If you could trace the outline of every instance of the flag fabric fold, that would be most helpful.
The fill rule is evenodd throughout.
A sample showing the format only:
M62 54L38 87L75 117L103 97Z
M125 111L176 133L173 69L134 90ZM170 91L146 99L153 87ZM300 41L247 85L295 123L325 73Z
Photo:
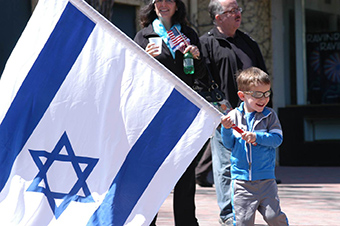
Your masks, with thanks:
M177 181L221 120L220 113L216 110L169 71L83 1L79 0L40 0L26 28L9 58L0 81L0 203L0 225L148 225Z

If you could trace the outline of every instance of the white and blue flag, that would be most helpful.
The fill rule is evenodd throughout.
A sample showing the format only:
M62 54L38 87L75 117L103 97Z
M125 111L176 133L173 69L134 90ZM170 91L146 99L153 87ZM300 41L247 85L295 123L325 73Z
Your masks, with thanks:
M191 162L220 121L220 113L94 10L81 0L40 0L26 28L11 55L0 81L0 225L116 225L148 225L184 171Z

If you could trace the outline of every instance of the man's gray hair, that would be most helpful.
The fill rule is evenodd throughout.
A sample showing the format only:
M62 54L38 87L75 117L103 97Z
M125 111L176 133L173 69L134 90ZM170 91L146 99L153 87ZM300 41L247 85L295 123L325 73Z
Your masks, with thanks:
M209 4L208 9L210 16L213 21L215 21L215 16L218 14L220 14L224 12L224 10L219 0L211 0Z

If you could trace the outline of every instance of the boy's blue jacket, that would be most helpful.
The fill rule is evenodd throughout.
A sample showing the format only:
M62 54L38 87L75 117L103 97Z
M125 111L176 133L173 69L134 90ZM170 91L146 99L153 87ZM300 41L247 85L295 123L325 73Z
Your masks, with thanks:
M232 179L236 179L250 181L266 179L275 179L275 165L276 153L275 149L282 143L283 137L281 126L276 113L271 108L265 107L263 111L255 113L253 126L249 131L256 133L256 146L247 143L242 139L240 134L231 128L227 129L222 126L221 133L222 137L222 141L225 147L232 150L231 159L231 171ZM247 124L243 105L244 105L243 101L240 106L232 111L228 114L236 125L244 131L247 131Z

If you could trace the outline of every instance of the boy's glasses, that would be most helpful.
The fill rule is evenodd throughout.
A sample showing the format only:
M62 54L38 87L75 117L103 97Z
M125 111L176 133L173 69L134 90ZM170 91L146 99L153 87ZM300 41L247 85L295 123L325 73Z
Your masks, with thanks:
M165 3L173 3L176 1L174 0L154 0L154 3L163 3L161 2L165 1Z
M268 98L270 96L271 92L270 90L269 90L265 92L257 91L242 91L246 94L248 94L257 99L261 99L263 97Z
M243 9L240 7L236 8L234 8L230 10L227 10L221 13L222 14L230 14L234 15L238 13L238 12L242 13Z

